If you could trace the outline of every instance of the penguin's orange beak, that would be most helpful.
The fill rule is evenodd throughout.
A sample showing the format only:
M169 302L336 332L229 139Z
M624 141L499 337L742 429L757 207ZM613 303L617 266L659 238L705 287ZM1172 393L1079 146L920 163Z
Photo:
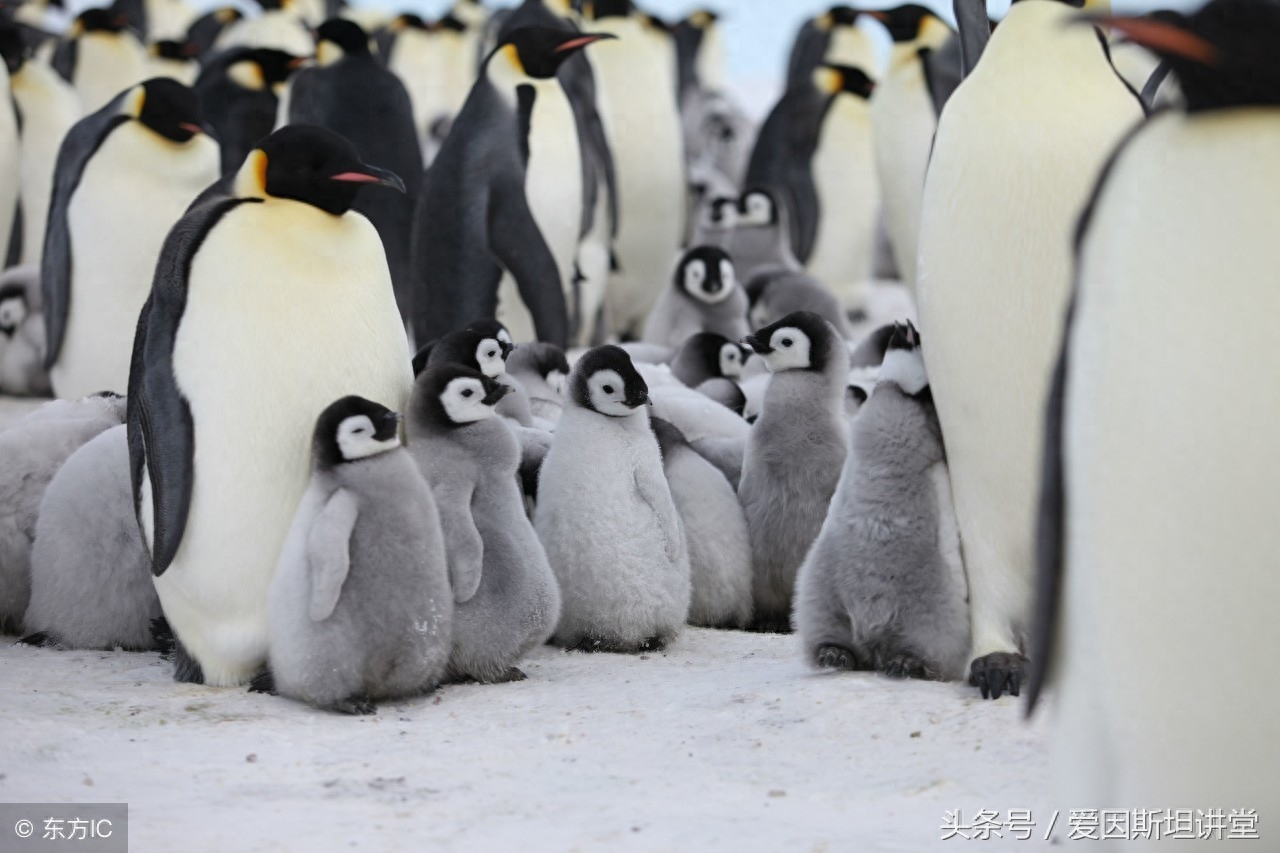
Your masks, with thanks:
M401 178L394 173L386 170L379 169L369 166L364 166L369 171L347 171L332 175L329 179L341 182L364 184L375 184L390 187L406 193L406 187Z
M555 53L564 53L579 50L599 41L609 40L613 40L617 37L609 34L588 34L576 39L572 39L561 44L555 48Z
M189 132L196 136L204 133L204 129L197 124L189 122L181 122L179 125L180 128Z

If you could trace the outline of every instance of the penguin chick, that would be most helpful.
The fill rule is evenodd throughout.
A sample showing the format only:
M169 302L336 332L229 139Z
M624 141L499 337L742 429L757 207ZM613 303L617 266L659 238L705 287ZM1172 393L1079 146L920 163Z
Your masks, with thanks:
M727 250L730 246L738 220L737 210L738 198L730 196L719 195L703 200L699 207L693 234L689 246L712 246Z
M489 683L524 679L524 674L514 667L519 658L548 640L560 616L560 592L545 552L525 512L523 498L515 479L521 456L515 437L503 418L493 417L496 406L510 387L473 369L453 363L427 369L416 381L408 422L411 454L432 489L440 513L449 563L456 578L452 650L449 665L449 677Z
M25 615L25 631L34 632L41 644L73 649L122 649L136 651L155 649L150 622L163 615L151 576L150 563L132 506L126 428L123 424L104 431L76 451L53 477L41 502L31 557L31 599Z
M698 385L695 390L707 397L732 411L740 417L744 416L747 399L740 386L731 380L723 378L712 378Z
M28 297L28 290L23 282L0 283L0 363L4 360L5 354L23 322L31 312Z
M701 332L687 338L681 346L670 363L671 371L674 376L689 387L697 387L709 379L722 378L736 381L741 378L744 364L752 352L748 348L736 342L746 335L746 331L731 339L713 332Z
M848 362L844 343L832 325L816 314L798 311L751 335L743 341L763 357L772 375L765 393L763 410L747 437L739 494L751 533L753 557L753 593L755 604L755 627L761 630L788 631L796 572L819 533L844 463L848 443L843 401Z
M816 666L843 669L874 669L890 676L950 680L963 676L969 645L967 591L940 427L932 403L917 331L908 323L897 327L876 389L850 428L850 451L822 531L799 571L794 619L807 658Z
M750 621L752 606L750 539L742 509L734 489L720 472L696 451L677 428L660 418L650 418L652 428L661 449L665 474L686 535L691 575L691 599L687 621L693 625L715 628L745 628Z
M642 338L644 342L677 348L691 335L701 332L714 332L734 340L740 339L750 331L747 324L748 300L735 275L733 262L724 250L713 246L699 246L685 253L677 265L671 286L660 295L646 322Z
M759 275L748 281L745 290L750 304L749 323L753 329L762 328L793 312L802 311L817 314L834 326L842 338L848 339L850 335L845 315L835 295L819 281L806 273L793 271L775 271Z
M454 594L451 590L442 531L432 493L397 438L399 416L384 407L360 397L346 397L330 405L319 417L313 439L313 474L286 540L269 593L270 634L269 659L276 690L284 696L351 715L375 713L372 701L418 695L432 690L443 678L449 656Z
M679 517L664 473L658 445L647 420L648 387L624 351L614 346L602 346L584 354L569 377L568 399L541 473L534 523L562 589L563 607L553 642L571 649L630 652L661 647L677 636L687 616L691 594L688 556Z
M40 503L47 487L64 462L80 447L101 432L124 423L124 414L119 398L90 397L73 403L64 401L48 404L0 433L0 633L21 633L31 591L30 561Z
M800 272L803 268L792 251L788 212L775 191L762 187L753 187L744 192L738 201L737 220L729 248L739 278L747 283L762 273L788 271Z
M542 342L536 342L521 345L509 355L506 364L507 372L519 382L529 396L531 410L534 416L554 424L558 421L563 408L565 385L570 368L564 350L554 344Z

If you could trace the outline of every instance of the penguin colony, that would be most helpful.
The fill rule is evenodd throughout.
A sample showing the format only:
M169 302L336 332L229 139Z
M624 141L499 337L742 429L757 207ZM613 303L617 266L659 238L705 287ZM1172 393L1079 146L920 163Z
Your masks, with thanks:
M198 15L182 0L120 1L59 22L58 10L31 0L0 9L0 52L12 96L0 109L0 392L57 398L0 433L0 629L36 646L162 651L180 681L259 689L349 714L457 681L518 682L520 659L538 646L627 653L664 648L688 625L794 633L800 658L819 668L968 683L986 697L1057 691L1061 778L1076 799L1106 803L1258 791L1266 781L1241 772L1252 750L1280 737L1261 657L1279 638L1265 609L1280 592L1273 569L1280 457L1257 425L1280 417L1268 339L1280 212L1280 2L1213 0L1196 13L1122 17L1059 0L1017 0L994 31L981 0L956 0L957 31L926 6L832 7L797 33L782 94L757 131L723 88L715 12L664 22L626 0L532 0L498 11L465 1L437 20L335 4L264 2L256 15L225 7ZM1222 674L1242 698L1176 697L1185 667ZM899 285L874 282L883 233ZM877 296L900 286L910 296L886 310ZM891 48L882 63L870 35L878 28Z

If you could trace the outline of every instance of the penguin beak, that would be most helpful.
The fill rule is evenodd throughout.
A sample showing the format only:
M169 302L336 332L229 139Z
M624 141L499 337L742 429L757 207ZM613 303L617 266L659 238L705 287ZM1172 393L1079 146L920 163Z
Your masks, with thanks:
M203 134L205 130L200 125L190 122L179 122L179 128L190 132L193 136Z
M381 441L385 441L389 440L397 435L400 421L400 415L395 412L388 412L383 416L382 421L375 433L375 439Z
M494 383L493 387L490 389L482 401L485 405L494 406L510 392L510 387L501 383Z
M1080 15L1073 21L1111 28L1121 33L1130 41L1163 56L1176 56L1206 65L1215 65L1219 58L1218 48L1207 40L1176 25L1150 17L1130 17L1103 15Z
M775 350L755 335L749 335L742 339L741 343L759 355L768 355Z
M632 391L627 397L624 404L633 409L646 405L650 402L650 398L647 392L647 387L641 384L641 387Z
M597 42L608 40L615 40L616 36L609 34L585 34L579 37L569 40L557 46L554 51L556 53L567 53L579 50Z
M399 176L392 172L363 164L360 171L351 170L330 176L331 180L342 182L362 184L367 183L390 187L402 193L406 192L406 186Z
M516 348L516 344L499 341L502 357L504 361L506 360L512 351Z

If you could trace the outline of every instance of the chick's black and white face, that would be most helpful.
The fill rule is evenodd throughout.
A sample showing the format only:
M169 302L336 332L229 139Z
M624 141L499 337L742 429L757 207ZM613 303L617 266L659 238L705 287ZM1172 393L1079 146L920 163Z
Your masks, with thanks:
M375 425L369 416L361 414L346 418L340 422L337 430L336 441L343 460L350 462L366 458L395 449L400 446L399 438L393 427L389 430L385 424L380 428Z
M602 414L615 417L629 416L635 413L636 407L628 404L626 384L622 377L614 370L606 369L594 373L588 380L591 408Z
M736 343L726 343L720 348L719 363L721 375L727 378L736 379L741 377L744 364L744 358L741 348Z
M476 349L476 360L481 372L490 377L497 377L502 375L506 372L505 359L505 349L498 338L486 338L481 340Z
M485 387L478 378L460 377L449 382L441 394L441 402L448 417L454 424L467 424L484 420L493 414L496 401L488 402Z
M738 225L742 227L766 227L776 223L776 215L773 201L766 193L754 192L749 194L742 200Z
M730 296L736 283L733 265L727 258L705 257L696 257L685 262L682 273L682 283L684 291L695 299L706 304L718 304Z
M0 298L0 333L7 337L11 337L27 315L27 306L25 298L17 295L5 298Z

